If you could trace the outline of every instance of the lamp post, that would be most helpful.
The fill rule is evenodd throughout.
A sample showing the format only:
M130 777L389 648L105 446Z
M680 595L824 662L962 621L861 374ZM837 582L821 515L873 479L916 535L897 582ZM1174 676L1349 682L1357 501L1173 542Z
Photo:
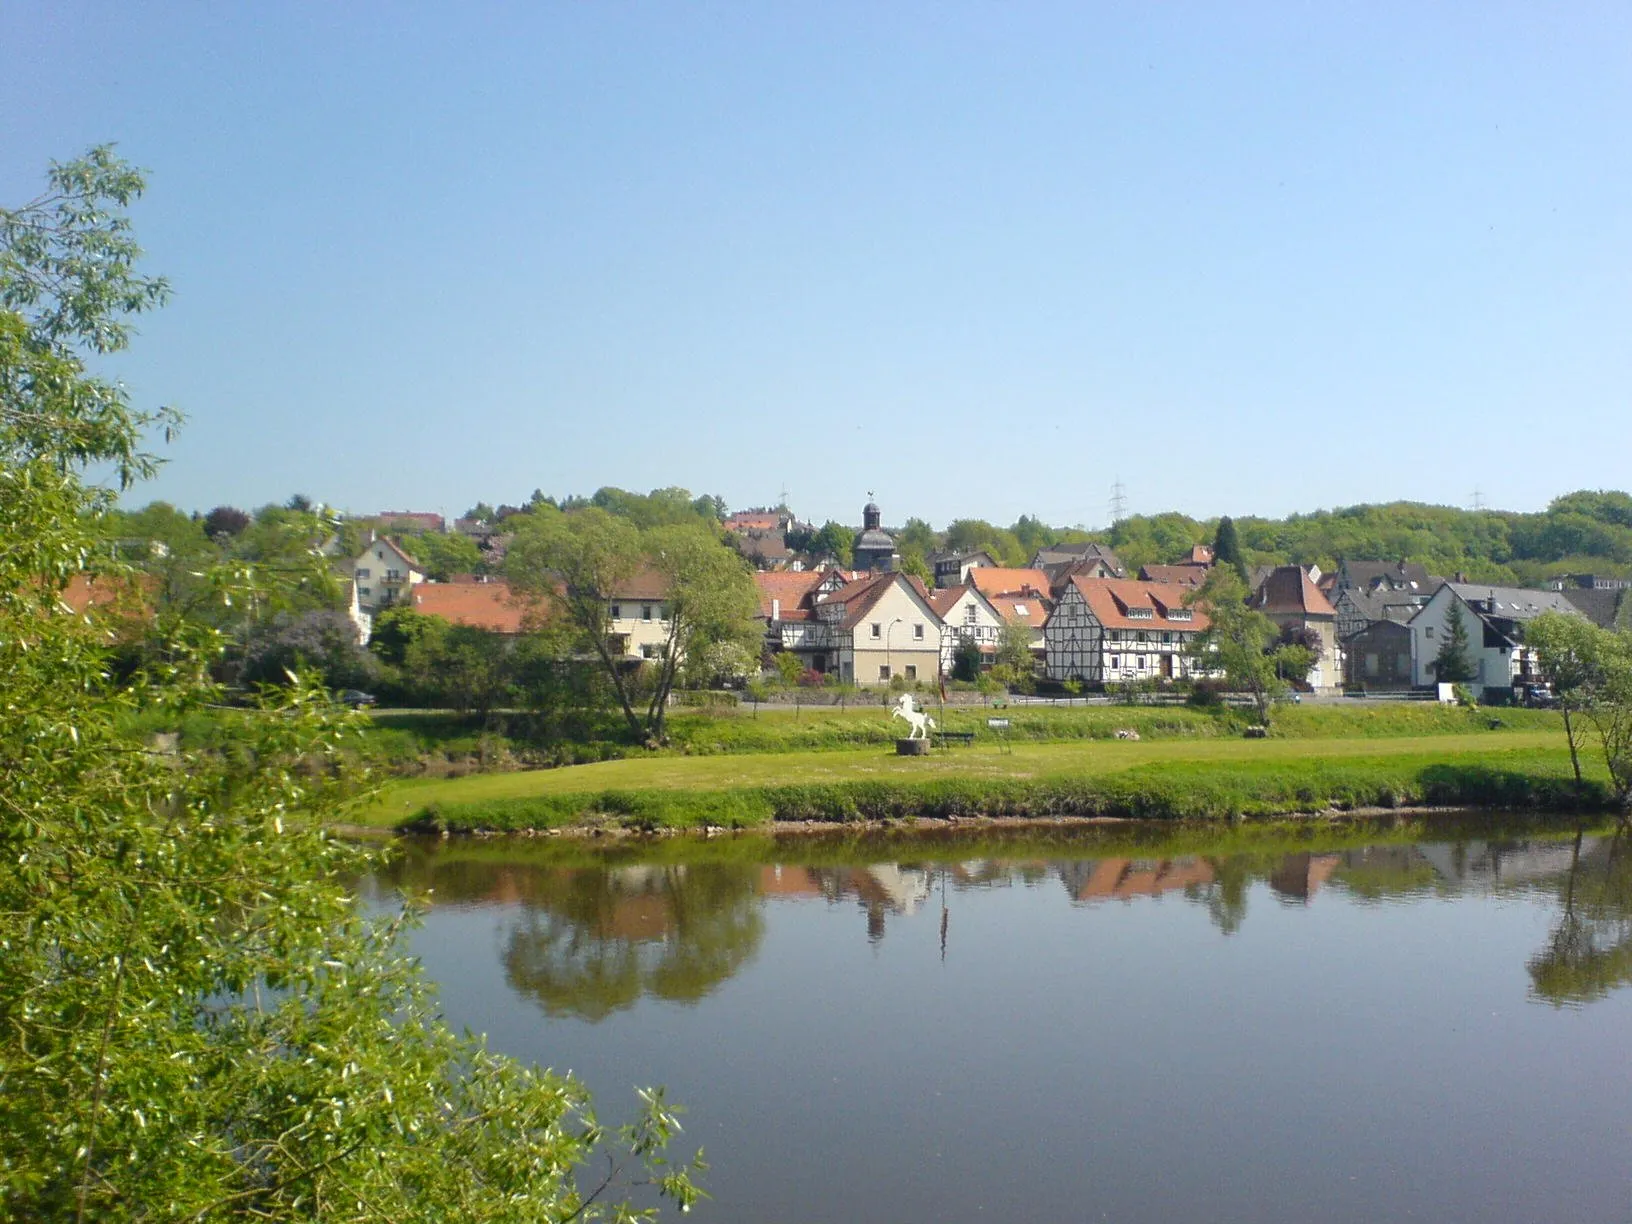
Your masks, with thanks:
M888 680L893 682L894 676L893 669L891 665L891 642L894 626L902 622L902 618L896 617L891 620L887 626L885 635L886 647L886 672L889 673Z

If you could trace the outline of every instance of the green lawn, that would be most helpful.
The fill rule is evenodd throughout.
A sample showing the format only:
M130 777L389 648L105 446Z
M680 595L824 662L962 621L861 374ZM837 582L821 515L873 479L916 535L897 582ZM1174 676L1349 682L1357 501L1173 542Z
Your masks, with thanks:
M1035 779L1102 775L1169 763L1190 772L1212 763L1231 768L1254 764L1384 761L1390 758L1443 758L1448 761L1497 757L1522 766L1528 753L1551 758L1564 747L1560 733L1548 730L1491 730L1471 733L1406 736L1252 740L1187 738L1136 742L1089 740L1049 743L1016 743L1010 753L991 745L937 752L926 758L901 758L884 746L844 750L703 756L648 756L556 769L477 775L445 780L412 780L393 783L356 818L362 823L391 827L434 804L463 804L616 791L661 792L715 792L812 784L931 781L937 779Z

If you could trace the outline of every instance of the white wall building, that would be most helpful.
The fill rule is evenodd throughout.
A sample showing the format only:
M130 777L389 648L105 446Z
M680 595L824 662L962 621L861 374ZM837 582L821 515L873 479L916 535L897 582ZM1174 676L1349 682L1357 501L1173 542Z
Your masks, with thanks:
M1507 688L1539 678L1535 652L1524 645L1524 623L1549 610L1579 616L1578 610L1560 593L1455 582L1449 582L1440 587L1407 625L1412 634L1413 684L1421 688L1436 684L1435 663L1447 636L1447 617L1452 606L1459 607L1468 641L1467 655L1474 677L1468 686L1477 698L1488 688Z

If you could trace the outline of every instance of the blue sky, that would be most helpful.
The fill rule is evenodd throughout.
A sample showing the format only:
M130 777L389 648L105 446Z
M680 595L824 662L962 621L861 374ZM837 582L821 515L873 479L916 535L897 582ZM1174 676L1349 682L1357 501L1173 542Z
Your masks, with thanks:
M115 365L141 404L174 403L191 419L162 476L139 493L191 507L262 504L300 490L358 512L404 507L458 513L477 500L677 484L743 505L788 496L805 516L853 521L871 489L891 522L971 516L1102 525L1118 478L1133 512L1271 514L1395 498L1533 509L1573 487L1628 487L1632 438L1632 6L1617 4L912 4L118 5L12 0L0 8L0 202L32 196L47 162L109 139L152 176L136 222L153 270L170 276L176 296Z

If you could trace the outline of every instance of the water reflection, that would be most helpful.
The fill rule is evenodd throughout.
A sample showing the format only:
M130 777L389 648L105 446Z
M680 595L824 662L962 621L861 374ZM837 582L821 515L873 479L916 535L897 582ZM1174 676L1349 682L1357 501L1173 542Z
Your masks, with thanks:
M397 864L392 882L409 891L433 890L435 905L481 906L499 917L502 965L511 988L538 1003L547 1014L597 1021L648 998L688 1005L703 1000L747 965L761 949L768 904L803 903L855 909L859 935L877 946L896 922L937 921L942 958L947 954L949 916L959 894L977 890L1062 887L1072 908L1144 904L1170 897L1198 906L1225 937L1241 930L1255 901L1303 908L1331 889L1360 905L1399 904L1424 897L1513 891L1557 900L1560 914L1548 942L1529 962L1533 998L1557 1005L1590 1002L1632 981L1632 866L1621 836L1550 835L1209 854L1073 853L1069 838L1040 845L986 841L965 857L956 841L928 841L922 858L886 857L864 842L835 849L818 841L731 841L723 848L663 846L660 854L674 861L642 861L642 849L625 846L602 855L580 851L570 866L524 845L421 849ZM883 847L896 856L910 842Z
M1584 1003L1603 998L1632 980L1632 869L1620 829L1613 837L1589 842L1579 834L1570 847L1571 860L1560 894L1561 913L1547 945L1528 964L1534 996L1556 1005Z

